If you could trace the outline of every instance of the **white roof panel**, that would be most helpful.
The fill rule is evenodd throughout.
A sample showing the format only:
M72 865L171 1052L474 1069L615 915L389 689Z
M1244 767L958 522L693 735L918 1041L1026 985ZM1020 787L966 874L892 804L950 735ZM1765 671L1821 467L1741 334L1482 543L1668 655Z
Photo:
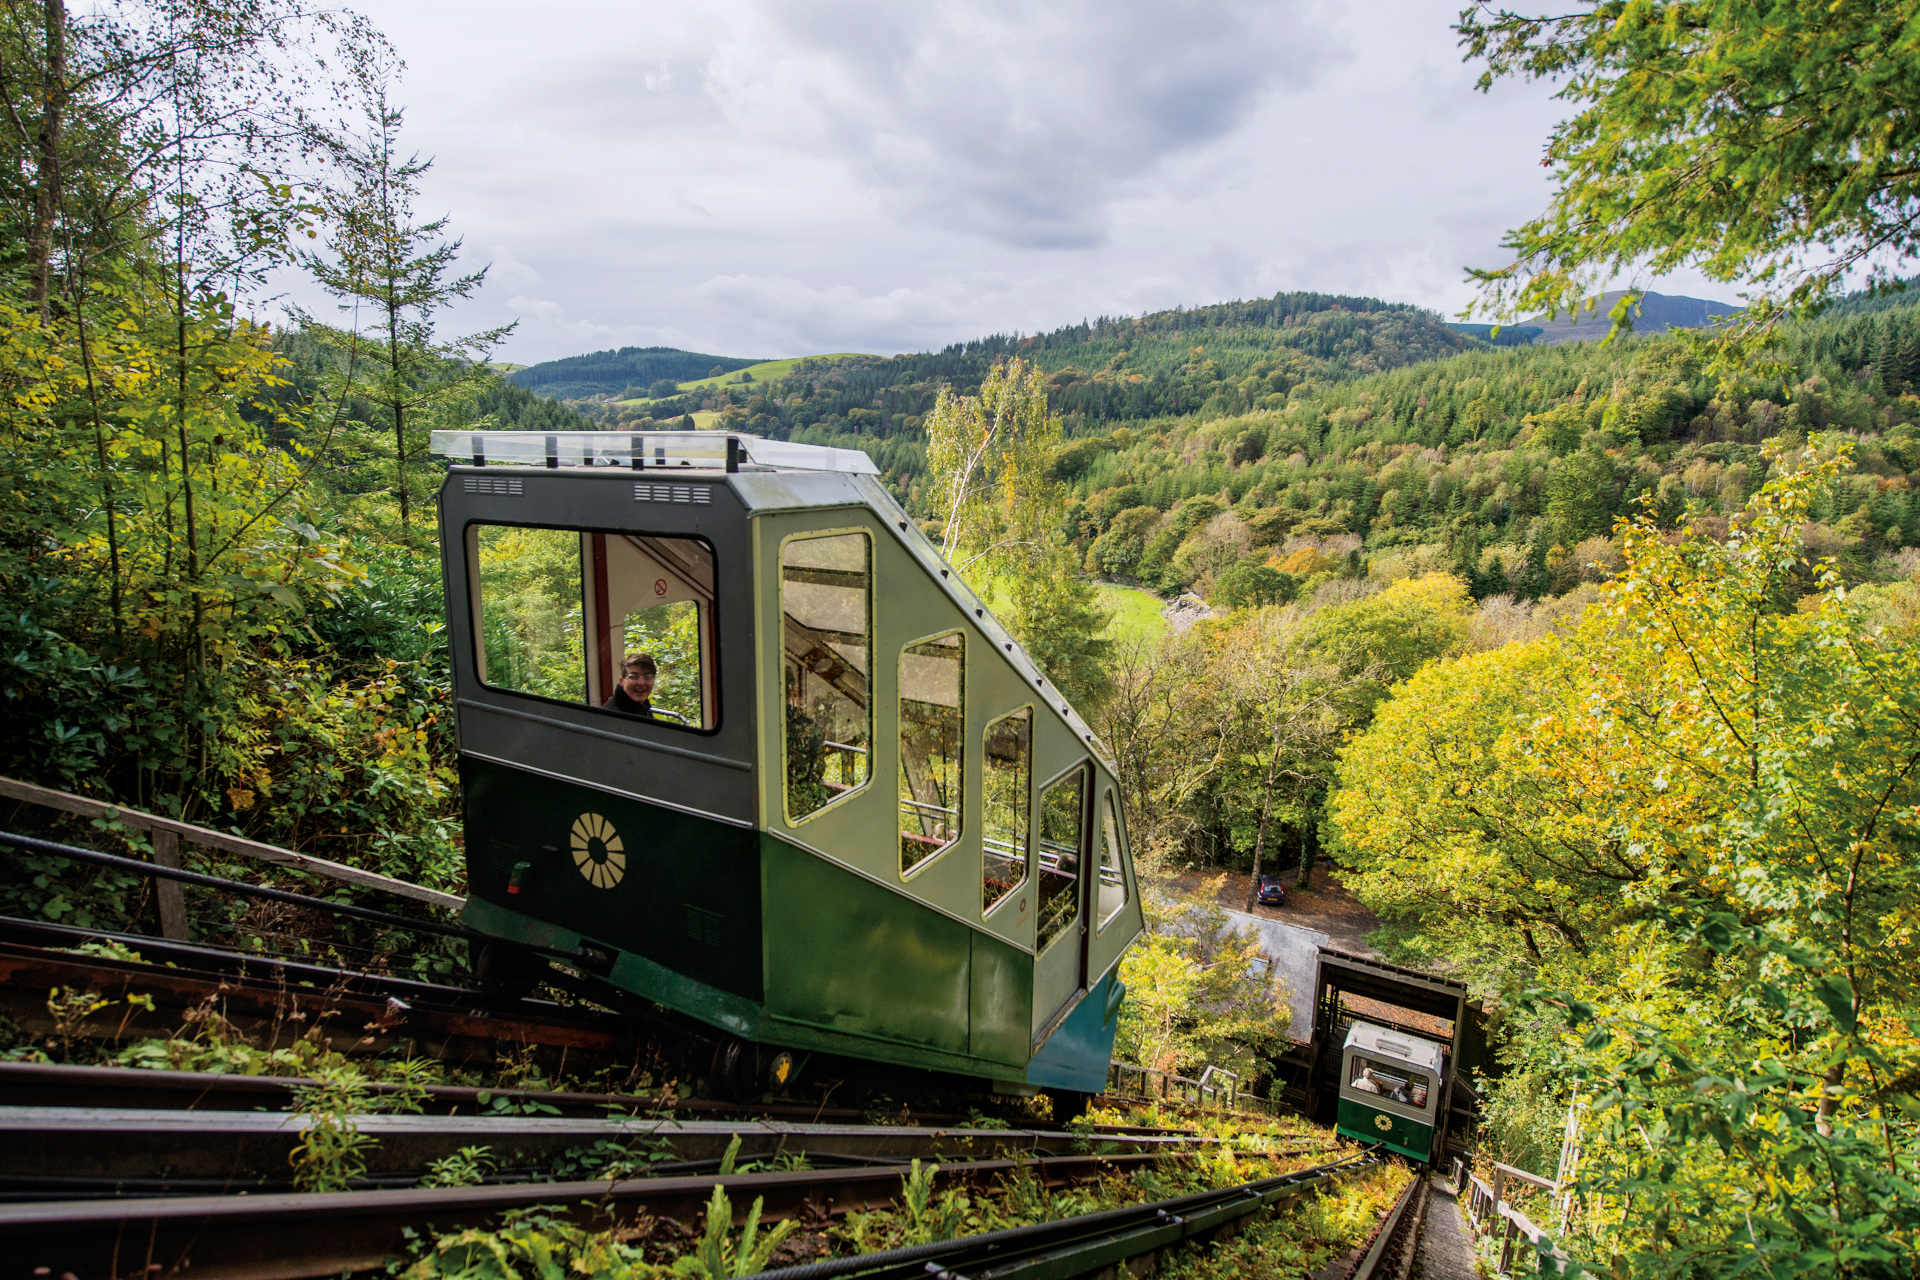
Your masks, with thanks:
M1344 1048L1356 1048L1368 1053L1392 1058L1439 1073L1443 1053L1442 1047L1432 1042L1365 1022L1356 1022L1351 1026Z
M673 469L731 470L729 464L757 469L878 474L878 468L863 451L768 440L746 434L718 431L605 431L559 432L477 431L433 431L430 443L431 452L457 463L546 467L620 467L636 470Z

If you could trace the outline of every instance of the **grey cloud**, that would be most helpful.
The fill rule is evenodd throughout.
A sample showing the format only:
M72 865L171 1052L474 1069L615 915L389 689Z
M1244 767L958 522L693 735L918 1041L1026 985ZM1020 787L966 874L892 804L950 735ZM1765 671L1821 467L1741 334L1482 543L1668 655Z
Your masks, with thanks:
M606 136L627 137L649 130L713 128L724 123L724 115L705 87L704 57L659 57L642 48L606 56L577 58L520 79L502 97L502 104L512 113L523 113L550 127Z
M810 120L824 146L901 203L915 217L1022 248L1085 248L1105 241L1112 202L1142 184L1161 162L1231 135L1272 91L1305 86L1340 55L1336 43L1295 4L1208 0L1172 5L1145 0L1064 0L1043 8L992 2L927 6L859 0L765 6L766 37L724 48L710 71L710 83L720 99L762 106L784 100L795 121ZM769 45L782 51L789 65L769 71Z

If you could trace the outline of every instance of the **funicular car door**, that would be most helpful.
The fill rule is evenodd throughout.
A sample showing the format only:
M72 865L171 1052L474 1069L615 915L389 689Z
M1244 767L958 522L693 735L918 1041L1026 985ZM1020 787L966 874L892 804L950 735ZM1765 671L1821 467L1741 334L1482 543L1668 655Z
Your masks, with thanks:
M1040 834L1036 843L1035 874L1039 897L1034 982L1034 1052L1038 1050L1086 990L1089 940L1088 859L1092 822L1092 771L1090 762L1083 761L1043 786L1040 793Z

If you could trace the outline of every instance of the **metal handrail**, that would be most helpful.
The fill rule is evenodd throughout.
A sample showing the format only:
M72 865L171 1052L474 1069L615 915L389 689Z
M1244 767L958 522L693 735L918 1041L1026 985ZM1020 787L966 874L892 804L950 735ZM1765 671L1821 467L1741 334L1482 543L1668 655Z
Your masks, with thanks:
M1113 1059L1110 1063L1107 1091L1116 1096L1141 1098L1151 1100L1178 1100L1204 1108L1210 1107L1230 1111L1247 1111L1272 1117L1280 1115L1279 1103L1239 1093L1237 1073L1210 1066L1197 1079ZM1128 1076L1138 1077L1138 1089L1128 1088ZM1230 1083L1224 1087L1209 1082L1216 1078L1223 1078ZM1157 1077L1160 1083L1156 1092L1149 1077Z

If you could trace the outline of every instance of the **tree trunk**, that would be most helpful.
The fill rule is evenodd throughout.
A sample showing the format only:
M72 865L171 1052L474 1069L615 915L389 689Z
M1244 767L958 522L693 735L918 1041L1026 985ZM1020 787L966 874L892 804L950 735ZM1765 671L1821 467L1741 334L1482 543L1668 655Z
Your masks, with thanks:
M1248 914L1254 913L1257 906L1258 887L1261 873L1264 845L1268 828L1278 757L1280 749L1278 727L1276 723L1273 747L1265 780L1263 803L1253 856L1252 868L1245 908Z
M1840 1090L1844 1080L1845 1064L1844 1058L1830 1066L1824 1074L1822 1091L1816 1114L1816 1133L1823 1137L1830 1136L1832 1131L1832 1117L1838 1106Z
M45 0L46 71L42 85L42 112L36 146L36 179L34 184L29 283L31 297L43 321L48 319L54 225L61 198L60 155L65 99L64 0Z

